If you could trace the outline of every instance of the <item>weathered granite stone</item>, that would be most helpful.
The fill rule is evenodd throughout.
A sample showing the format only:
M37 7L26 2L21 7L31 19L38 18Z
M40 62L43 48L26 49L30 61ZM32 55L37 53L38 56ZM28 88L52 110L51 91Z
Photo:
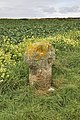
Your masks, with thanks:
M24 59L25 57L25 61L29 66L29 79L30 85L34 85L37 89L43 89L41 90L48 89L51 87L52 71L52 65L55 59L55 51L52 45L48 42L35 42L37 43L33 43L27 46L27 48L26 48L24 56L25 56Z

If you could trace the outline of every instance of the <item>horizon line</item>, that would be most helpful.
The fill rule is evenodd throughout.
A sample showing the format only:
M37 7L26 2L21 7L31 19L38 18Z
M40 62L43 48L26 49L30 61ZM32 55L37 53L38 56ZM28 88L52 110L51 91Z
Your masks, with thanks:
M0 19L54 19L58 18L59 19L64 19L62 18L67 19L69 18L78 19L76 18L80 19L80 17L42 17L40 18L36 17L32 18L28 17L0 17Z

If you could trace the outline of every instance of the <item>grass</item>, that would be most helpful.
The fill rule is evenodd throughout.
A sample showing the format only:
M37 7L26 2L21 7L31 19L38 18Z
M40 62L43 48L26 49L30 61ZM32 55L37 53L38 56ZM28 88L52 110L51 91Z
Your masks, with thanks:
M67 45L66 43L65 45L59 42L55 42L55 45L53 44L55 46L56 52L56 60L54 64L53 63L53 67L52 76L53 74L52 81L52 85L54 88L55 89L54 92L49 92L45 94L35 94L35 88L30 87L28 83L28 66L24 63L23 59L22 59L16 63L16 66L11 65L7 67L10 77L6 79L2 82L0 84L0 120L80 120L80 44L77 46L73 46L69 44ZM66 40L66 35L65 38Z
M5 93L3 92L4 93L0 95L0 120L79 120L80 118L80 72L79 67L80 69L80 64L79 60L80 56L79 52L76 48L76 50L68 52L68 54L67 55L66 51L59 51L59 53L55 53L58 55L56 59L56 63L53 66L53 86L55 87L55 91L53 93L49 93L44 95L35 95L34 93L34 89L30 88L29 85L27 87L26 85L27 82L25 77L24 80L15 82L14 82L8 83L8 87L7 85L5 89L5 87L4 86L2 91L5 91ZM16 70L19 69L16 72L20 72L19 68L17 68L21 66L18 65L16 69ZM10 84L11 86L10 91L9 89L10 85L9 87ZM73 53L74 51L74 55ZM16 73L18 74L20 73ZM15 83L15 85L13 84ZM12 91L11 89L12 87ZM24 70L24 67L23 68Z

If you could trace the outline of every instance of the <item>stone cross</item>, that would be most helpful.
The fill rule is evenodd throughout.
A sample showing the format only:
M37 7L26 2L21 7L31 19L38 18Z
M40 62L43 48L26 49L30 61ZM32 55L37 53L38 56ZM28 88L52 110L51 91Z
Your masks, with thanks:
M51 87L52 71L52 65L55 59L55 51L52 45L48 42L35 42L37 43L32 43L26 47L25 54L24 53L25 58L24 56L26 62L29 66L29 81L30 85L31 85L35 86L39 91L39 89L42 90L49 89Z

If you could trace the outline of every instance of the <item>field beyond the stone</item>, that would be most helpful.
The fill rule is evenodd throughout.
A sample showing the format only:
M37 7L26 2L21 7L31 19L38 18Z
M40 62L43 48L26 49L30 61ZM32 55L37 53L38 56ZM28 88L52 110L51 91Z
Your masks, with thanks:
M57 19L0 19L0 120L80 120L80 19L71 19L73 18L65 19L59 19L55 18ZM56 59L52 67L52 86L55 90L53 92L49 92L45 94L35 94L35 88L33 88L29 86L28 77L28 66L24 61L24 52L27 45L34 42L42 41L46 41L46 40L50 42L53 46L55 49Z

